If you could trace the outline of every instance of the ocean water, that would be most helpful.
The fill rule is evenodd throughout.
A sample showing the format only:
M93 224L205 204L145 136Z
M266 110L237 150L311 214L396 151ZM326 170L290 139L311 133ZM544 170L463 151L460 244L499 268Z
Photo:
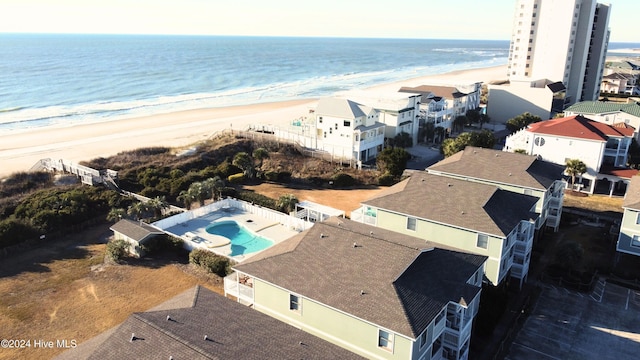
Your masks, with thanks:
M338 91L366 87L399 80L457 70L506 64L509 43L504 41L420 40L310 38L178 36L0 34L0 131L111 120L191 109L328 96Z
M327 96L339 91L367 87L399 80L457 70L503 65L507 63L509 41L313 38L107 35L70 35L0 34L0 132L54 125L60 126L119 119L198 108L204 108Z

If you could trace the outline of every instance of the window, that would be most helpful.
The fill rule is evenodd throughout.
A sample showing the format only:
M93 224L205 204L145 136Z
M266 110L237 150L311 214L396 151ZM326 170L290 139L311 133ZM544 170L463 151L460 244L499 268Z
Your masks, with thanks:
M343 125L346 127L350 127L351 123L350 121L346 120L345 119Z
M640 224L640 211L638 214L637 212L636 223L636 224Z
M301 308L300 298L296 295L290 294L290 304L289 306L290 310L298 312L300 312Z
M442 335L433 343L432 352L432 357L436 357L436 353L437 354L441 351L442 347Z
M393 334L389 332L379 329L378 338L378 346L387 350L392 351L393 349Z
M411 217L407 218L407 230L410 230L415 231L416 229L416 218L412 218Z
M420 348L423 348L427 343L428 329L426 329L420 336Z
M322 123L323 122L323 118L321 117L317 118L319 119L319 123Z
M336 122L335 124L335 128L337 131L338 127L338 125Z
M477 240L477 244L476 246L480 248L487 249L488 247L488 235L484 234L478 234Z

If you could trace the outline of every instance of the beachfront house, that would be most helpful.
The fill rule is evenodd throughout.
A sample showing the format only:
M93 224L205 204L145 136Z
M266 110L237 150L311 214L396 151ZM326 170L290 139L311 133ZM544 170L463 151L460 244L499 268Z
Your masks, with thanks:
M564 190L567 184L562 177L565 167L539 159L535 156L505 152L498 150L467 146L465 149L425 169L430 174L483 183L496 186L500 189L537 197L538 201L535 207L535 212L540 214L535 223L537 234L541 234L541 229L546 226L557 231L559 227L563 206Z
M121 324L57 356L59 360L74 359L231 359L365 359L356 354L271 317L250 309L198 285L145 312L134 313Z
M414 144L418 143L420 105L421 96L417 94L400 93L395 91L355 90L337 94L340 97L347 98L377 110L379 112L377 120L385 124L385 133L384 137L387 142L403 132L409 134Z
M633 255L640 256L640 176L636 175L631 178L628 190L624 198L622 207L624 211L617 243L616 250L619 252Z
M501 189L494 185L429 174L420 174L416 173L409 178L388 188L377 196L363 202L360 208L351 212L351 219L385 229L421 238L428 241L441 244L488 257L484 270L486 278L491 285L497 286L502 284L505 279L512 277L521 285L527 278L535 230L534 226L539 215L535 211L539 198Z
M164 232L160 229L149 225L141 221L135 221L127 219L122 219L109 228L113 231L113 236L114 240L124 240L127 244L127 251L131 256L140 257L145 255L144 248L144 243L156 236L164 235Z
M438 247L421 239L338 218L331 218L288 240L272 247L239 265L234 266L234 273L225 278L225 293L261 312L369 359L467 359L473 321L479 307L483 266L487 257Z
M543 121L531 124L507 137L504 150L510 152L521 150L530 155L538 156L543 160L562 165L571 159L580 159L587 167L587 172L581 175L576 182L575 187L590 194L594 193L596 186L603 192L611 195L615 193L624 193L629 180L628 172L625 168L630 144L634 134L634 129L623 124L609 125L592 120L580 115L575 115L567 117Z
M632 74L620 73L615 72L607 75L603 76L601 87L601 91L604 93L620 94L635 95L640 95L640 90L637 86L637 76Z
M468 110L474 110L480 108L481 82L477 82L472 84L462 85L423 85L416 87L402 87L399 91L403 93L421 94L421 117L424 121L433 123L437 127L439 126L451 133L453 120L458 116L464 116Z
M635 136L636 140L640 139L639 137L640 123L640 103L633 101L627 103L623 103L606 101L583 101L575 104L565 109L564 114L566 116L582 115L596 121L610 125L621 126L617 124L623 124L634 128Z
M359 168L362 163L375 159L378 153L382 151L384 143L385 124L379 121L380 114L378 110L360 104L348 99L340 98L320 98L314 112L316 128L317 148L329 152L334 156L354 160Z

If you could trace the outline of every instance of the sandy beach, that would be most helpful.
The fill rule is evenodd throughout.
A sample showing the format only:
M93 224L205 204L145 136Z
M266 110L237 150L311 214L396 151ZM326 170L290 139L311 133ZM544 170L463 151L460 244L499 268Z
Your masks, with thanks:
M27 171L39 160L43 158L66 159L77 162L94 158L111 156L123 151L152 146L185 147L204 140L225 129L244 130L250 125L263 124L278 126L285 126L295 119L308 115L310 109L315 107L318 99L302 99L291 101L255 104L220 108L199 109L121 120L65 127L51 127L20 131L0 133L0 178L19 171ZM376 86L372 89L376 91L396 91L403 86L416 86L426 84L466 84L474 82L488 82L506 78L506 65L494 67L457 71L449 73L413 78L398 82Z

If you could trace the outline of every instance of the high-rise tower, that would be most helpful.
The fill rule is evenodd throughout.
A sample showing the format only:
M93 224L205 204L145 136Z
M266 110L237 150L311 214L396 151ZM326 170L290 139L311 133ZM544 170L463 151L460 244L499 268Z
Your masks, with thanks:
M530 84L544 79L554 82L561 82L566 88L565 106L579 101L598 100L609 37L608 24L611 6L598 3L594 0L517 0L516 4L509 56L508 75L511 84L522 82Z

